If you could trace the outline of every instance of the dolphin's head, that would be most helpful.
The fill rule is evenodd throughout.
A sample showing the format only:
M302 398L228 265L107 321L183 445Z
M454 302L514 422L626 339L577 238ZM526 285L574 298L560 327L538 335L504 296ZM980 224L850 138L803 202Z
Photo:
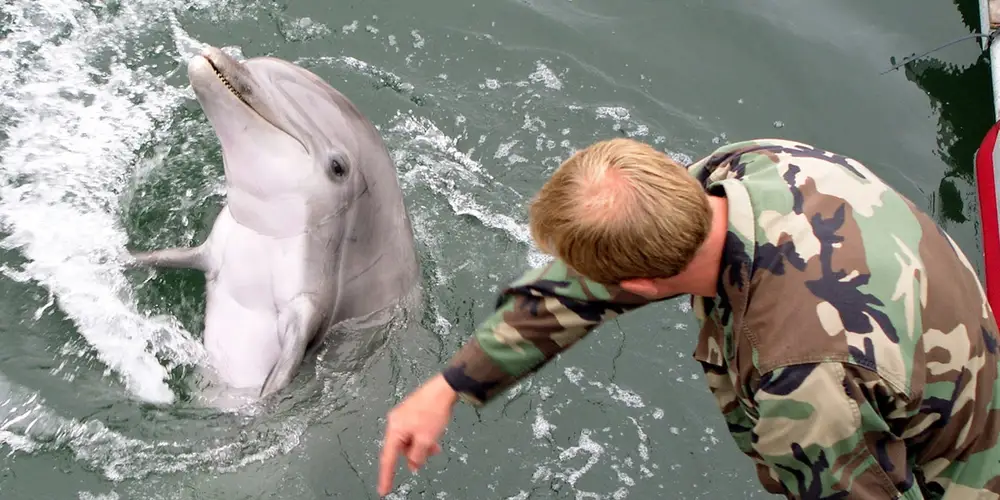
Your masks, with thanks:
M373 169L393 169L378 132L350 101L313 73L289 62L269 57L259 57L240 62L211 46L189 61L188 75L196 96L221 143L227 186L227 205L238 222L258 232L278 237L301 233L320 224L325 224L351 209L358 199L367 192Z

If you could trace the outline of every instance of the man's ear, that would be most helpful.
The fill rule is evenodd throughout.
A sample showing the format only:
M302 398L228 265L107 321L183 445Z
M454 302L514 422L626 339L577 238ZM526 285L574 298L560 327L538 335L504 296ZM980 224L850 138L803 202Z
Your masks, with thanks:
M648 299L657 299L661 293L660 288L654 280L647 278L634 278L622 281L619 284L624 290L644 297Z

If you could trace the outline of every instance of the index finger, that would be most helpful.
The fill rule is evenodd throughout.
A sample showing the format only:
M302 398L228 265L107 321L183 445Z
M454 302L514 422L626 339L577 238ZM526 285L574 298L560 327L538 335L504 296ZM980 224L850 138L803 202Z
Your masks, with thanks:
M391 489L398 457L402 450L404 439L396 432L387 432L380 459L380 466L378 484L378 492L380 496L384 496L388 494Z

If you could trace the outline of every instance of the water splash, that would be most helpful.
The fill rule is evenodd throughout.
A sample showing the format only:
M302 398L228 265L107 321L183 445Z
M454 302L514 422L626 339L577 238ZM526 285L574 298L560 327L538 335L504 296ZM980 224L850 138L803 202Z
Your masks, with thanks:
M183 96L146 68L129 67L121 40L143 36L138 27L154 25L170 4L144 1L122 4L114 17L84 4L52 0L16 0L6 9L13 33L0 41L0 99L4 104L6 142L0 157L0 220L9 236L2 241L3 247L19 249L29 260L22 270L7 273L17 279L29 278L47 288L90 346L135 397L157 403L171 403L175 397L166 383L168 366L160 365L157 355L174 363L190 363L199 360L198 342L168 318L150 318L136 312L129 287L118 262L127 243L115 207L136 150ZM95 54L109 54L105 60L95 60Z
M35 453L48 450L69 449L77 459L100 470L106 479L113 481L142 478L152 473L169 473L203 467L213 467L221 473L289 451L297 445L306 425L304 418L296 417L285 418L273 429L250 430L224 444L205 445L167 441L147 441L126 436L109 428L98 420L81 421L61 416L46 406L43 398L36 393L12 383L0 373L0 443L6 444L15 452Z

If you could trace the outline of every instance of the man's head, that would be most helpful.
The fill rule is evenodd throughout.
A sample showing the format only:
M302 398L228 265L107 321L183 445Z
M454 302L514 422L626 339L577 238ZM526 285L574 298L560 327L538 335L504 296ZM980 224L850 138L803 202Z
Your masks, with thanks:
M542 250L563 260L566 264L590 279L607 284L617 284L637 278L673 278L691 262L709 233L713 216L707 194L687 170L665 154L642 142L623 138L600 141L577 152L564 162L543 186L531 203L529 210L531 235Z

